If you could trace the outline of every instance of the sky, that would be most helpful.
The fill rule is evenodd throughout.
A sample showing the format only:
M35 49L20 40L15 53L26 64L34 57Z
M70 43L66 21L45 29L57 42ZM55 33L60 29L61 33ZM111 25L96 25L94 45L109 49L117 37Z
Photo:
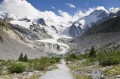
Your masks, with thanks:
M36 8L41 11L52 11L56 13L57 14L59 9L60 10L70 13L68 14L74 14L77 10L81 10L84 11L88 9L89 8L91 8L99 6L103 6L107 9L111 7L120 7L120 0L26 0L30 3ZM3 0L0 0L1 3Z
M86 10L86 9L95 7L99 6L103 6L107 9L111 7L120 7L120 0L26 0L29 2L35 7L40 10L42 11L46 11L45 10L57 12L57 10L61 10L65 11L69 13L73 13L78 10ZM73 6L71 8L71 5L75 5Z

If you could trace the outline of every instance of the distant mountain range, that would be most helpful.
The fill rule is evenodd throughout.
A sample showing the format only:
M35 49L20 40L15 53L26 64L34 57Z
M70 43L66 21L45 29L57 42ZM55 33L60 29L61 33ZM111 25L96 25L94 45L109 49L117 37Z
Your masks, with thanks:
M66 13L60 10L58 11L64 15L59 16L54 13L50 11L47 11L43 12L39 11L31 5L25 0L24 1L20 0L18 1L12 1L12 2L5 6L8 8L0 7L0 17L3 19L7 19L5 20L10 21L11 24L16 24L26 28L29 28L30 30L30 26L34 24L38 25L46 30L50 36L51 35L54 38L68 37L75 37L80 35L89 28L97 24L99 24L113 17L118 16L120 15L120 8L111 8L109 11L104 8L105 7L99 6L95 8L91 11L83 16L78 14L76 14L76 16L71 17L66 14ZM15 7L11 7L11 5L12 3L16 4L13 6ZM62 17L65 15L66 15L66 17ZM12 0L8 0L10 1Z
M78 15L74 16L69 16L65 13L61 11L60 12L64 14L60 16L59 16L54 13L50 11L41 12L36 9L25 0L14 0L14 7L10 8L9 9L9 5L5 5L8 8L0 7L0 18L1 23L0 28L0 58L3 59L17 59L21 52L23 52L23 54L28 54L29 59L30 58L34 58L44 56L58 55L65 54L68 52L73 52L84 53L93 46L94 46L99 49L107 45L114 42L118 44L119 45L118 43L120 39L120 8L112 8L108 11L103 7L98 7L93 9L89 12L83 16ZM5 22L7 23L9 30L3 30L3 27ZM22 5L18 5L19 2ZM64 15L67 15L67 17L64 17ZM8 56L5 55L9 54L8 55Z

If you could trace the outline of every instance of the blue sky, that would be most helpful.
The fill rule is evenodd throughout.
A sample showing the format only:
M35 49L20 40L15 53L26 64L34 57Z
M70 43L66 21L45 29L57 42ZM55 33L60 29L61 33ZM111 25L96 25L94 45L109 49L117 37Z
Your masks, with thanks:
M60 9L61 10L65 11L69 13L73 13L78 10L81 9L82 10L90 8L90 7L103 6L106 8L113 7L120 7L120 0L28 0L28 2L30 2L34 6L40 10L44 11L45 10L51 10L55 12ZM68 6L64 4L66 3L70 3L76 6L76 8L71 8ZM51 8L51 6L55 7L56 9Z
M91 7L92 9L92 7L103 6L108 9L110 7L120 7L120 0L26 0L29 2L35 7L40 10L43 11L47 10L50 11L54 11L56 13L59 11L57 10L62 10L67 12L71 14L77 11L78 10L82 10L87 9ZM69 4L70 3L74 5L75 5L76 8L71 8L67 5L65 4L68 3ZM52 6L56 8L54 10L52 7ZM0 0L1 1L3 0Z

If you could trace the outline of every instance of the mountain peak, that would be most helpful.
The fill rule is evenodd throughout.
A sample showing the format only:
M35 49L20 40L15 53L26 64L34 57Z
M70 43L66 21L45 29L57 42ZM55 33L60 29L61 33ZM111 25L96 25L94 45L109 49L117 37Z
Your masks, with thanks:
M120 8L115 8L113 7L108 10L112 13L118 13L116 12L120 11Z

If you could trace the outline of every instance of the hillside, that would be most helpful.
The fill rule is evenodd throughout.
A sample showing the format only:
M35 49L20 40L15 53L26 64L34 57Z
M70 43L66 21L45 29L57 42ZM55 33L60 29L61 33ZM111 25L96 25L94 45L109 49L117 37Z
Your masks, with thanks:
M114 17L102 23L103 24L96 25L88 29L84 34L90 35L91 34L103 33L116 32L120 32L120 16L116 17Z
M12 59L18 59L18 58L22 51L23 54L27 54L30 59L33 58L44 56L46 56L46 54L42 52L41 52L37 49L32 46L31 46L26 43L25 43L19 39L20 38L11 31L6 31L8 32L2 31L0 31L0 59L5 59L3 60Z
M106 48L109 48L109 45L112 43L117 43L112 46L116 45L119 46L120 42L119 44L120 38L120 17L113 17L115 18L111 18L111 19L104 22L98 25L94 26L89 29L82 35L77 37L72 40L71 39L71 43L75 43L77 45L70 48L73 48L69 51L71 52L75 52L80 53L88 52L91 47L94 46L95 46L96 49L99 49L104 47L105 46ZM117 47L118 51L120 48L120 47ZM106 46L107 44L107 47Z

